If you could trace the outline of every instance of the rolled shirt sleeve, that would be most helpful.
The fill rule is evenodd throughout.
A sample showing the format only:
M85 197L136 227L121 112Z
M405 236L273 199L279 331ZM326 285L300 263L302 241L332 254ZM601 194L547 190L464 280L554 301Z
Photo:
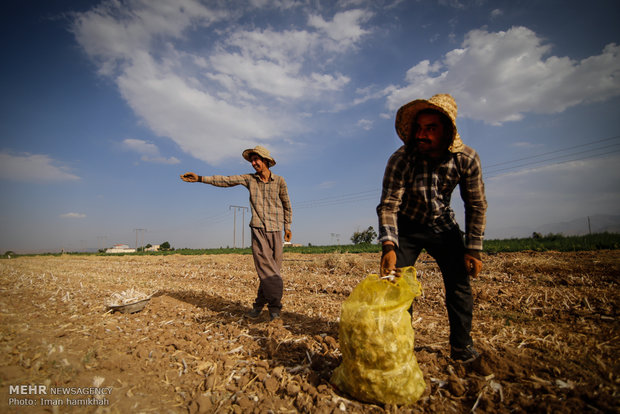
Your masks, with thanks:
M391 241L398 246L398 228L397 223L400 207L405 189L405 184L402 173L404 170L404 147L402 147L389 158L384 174L380 204L376 207L379 221L379 231L378 240L381 244L385 241Z
M483 250L483 245L484 233L486 225L486 216L487 204L482 173L481 163L478 154L474 152L459 184L461 197L464 203L465 213L465 233L466 237L465 244L466 248L474 250Z

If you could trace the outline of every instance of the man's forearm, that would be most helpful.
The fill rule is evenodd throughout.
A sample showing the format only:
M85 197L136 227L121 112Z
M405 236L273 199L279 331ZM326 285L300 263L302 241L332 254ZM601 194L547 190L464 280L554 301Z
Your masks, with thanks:
M199 182L205 183L219 187L230 187L238 185L247 185L247 180L244 175L223 176L221 175L214 175L212 176L199 176Z
M466 226L465 230L466 234L466 248L477 250L483 250L483 245L484 233L486 225L486 216L485 218L486 205L479 208L472 208L466 211Z

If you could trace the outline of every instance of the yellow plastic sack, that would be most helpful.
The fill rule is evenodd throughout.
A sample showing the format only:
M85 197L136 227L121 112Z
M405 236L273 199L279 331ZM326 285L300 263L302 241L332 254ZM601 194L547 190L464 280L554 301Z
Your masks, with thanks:
M370 274L357 285L342 305L339 329L339 343L343 358L341 365L335 369L330 382L337 388L362 401L374 403L406 405L415 403L423 393L426 386L414 352L414 334L408 309L414 298L420 294L421 290L414 267L401 268L401 277L392 281L380 279L378 275Z

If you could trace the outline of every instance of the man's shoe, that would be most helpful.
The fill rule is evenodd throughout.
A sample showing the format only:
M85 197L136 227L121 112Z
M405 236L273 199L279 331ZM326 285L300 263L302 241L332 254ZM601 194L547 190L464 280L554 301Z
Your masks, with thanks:
M476 360L480 357L480 353L472 346L474 345L469 345L465 348L460 348L452 347L451 352L451 358L456 361L460 362L464 364L468 364Z
M270 320L272 321L276 319L279 319L280 317L280 313L278 312L270 312Z
M245 316L252 319L257 319L260 315L262 311L262 309L258 309L254 308L253 309L248 312L247 312Z

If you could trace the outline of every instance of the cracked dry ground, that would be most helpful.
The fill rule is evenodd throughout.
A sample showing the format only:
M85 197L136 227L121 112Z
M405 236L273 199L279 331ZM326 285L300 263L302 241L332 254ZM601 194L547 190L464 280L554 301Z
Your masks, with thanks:
M329 386L330 375L341 359L338 344L338 319L341 305L358 281L378 267L379 254L342 254L308 255L285 252L284 268L285 288L283 320L269 322L266 313L257 322L242 318L251 305L257 284L251 255L153 256L34 256L0 261L0 412L82 412L239 413L288 412L335 413L476 412L482 413L535 412L619 412L619 289L620 250L572 253L509 253L485 256L485 270L473 283L475 301L473 340L484 353L490 371L483 373L469 372L449 359L447 320L441 277L431 257L422 255L417 265L424 292L414 303L415 352L426 381L426 391L416 405L407 407L383 406L356 401ZM43 384L49 387L113 387L106 406L73 407L9 407L9 385ZM106 302L112 294L131 289L154 295L144 310L136 314L106 313Z

